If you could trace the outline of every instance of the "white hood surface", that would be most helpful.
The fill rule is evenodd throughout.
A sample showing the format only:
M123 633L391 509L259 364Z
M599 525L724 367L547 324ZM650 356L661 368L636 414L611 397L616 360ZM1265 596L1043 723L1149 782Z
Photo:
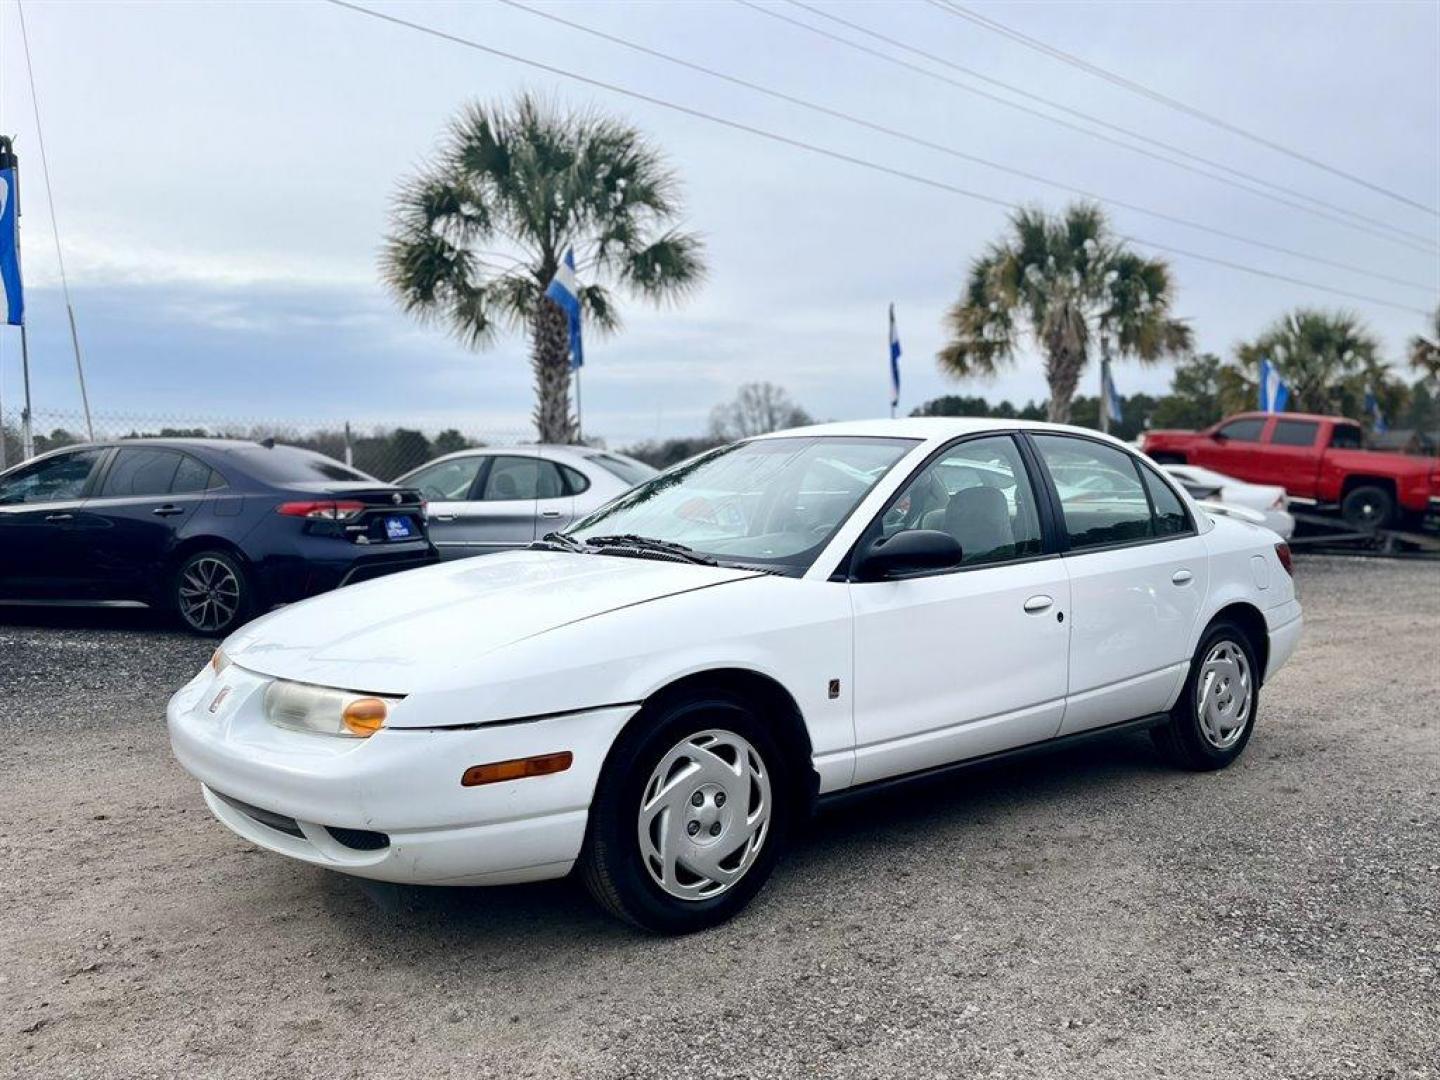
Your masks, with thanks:
M449 562L351 586L281 609L241 629L224 643L227 656L242 667L265 675L372 693L405 694L428 684L427 674L452 674L485 654L565 625L665 597L757 576L755 571L607 555L518 551Z

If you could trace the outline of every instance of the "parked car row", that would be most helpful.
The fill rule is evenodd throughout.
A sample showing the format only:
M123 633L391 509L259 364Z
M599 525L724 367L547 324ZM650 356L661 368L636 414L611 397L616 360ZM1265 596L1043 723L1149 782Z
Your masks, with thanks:
M266 443L212 439L135 439L65 448L41 456L0 474L0 600L11 603L94 603L156 606L173 611L188 629L206 635L224 635L262 610L344 585L437 561L428 537L422 498L416 488L385 484L318 453Z

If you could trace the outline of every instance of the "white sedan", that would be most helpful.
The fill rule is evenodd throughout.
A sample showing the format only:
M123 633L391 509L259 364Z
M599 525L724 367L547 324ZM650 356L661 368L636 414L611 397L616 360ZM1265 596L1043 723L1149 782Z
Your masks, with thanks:
M1289 502L1286 490L1281 486L1252 484L1199 466L1166 464L1160 467L1179 481L1189 494L1198 501L1219 503L1223 511L1231 507L1239 507L1259 515L1265 525L1284 539L1289 539L1294 533L1295 521L1289 510Z
M1199 513L1181 488L1120 442L1073 428L998 420L912 419L823 425L737 442L672 468L533 549L440 565L353 586L270 613L234 634L167 708L172 748L221 822L256 845L324 868L387 881L476 886L561 877L576 868L598 900L615 914L656 932L685 932L734 914L760 890L797 823L823 803L909 778L940 776L983 760L1121 731L1149 730L1165 756L1184 769L1220 769L1241 754L1255 726L1260 688L1294 650L1302 627L1286 546L1265 528ZM1087 471L1104 478L1101 497L1083 482Z

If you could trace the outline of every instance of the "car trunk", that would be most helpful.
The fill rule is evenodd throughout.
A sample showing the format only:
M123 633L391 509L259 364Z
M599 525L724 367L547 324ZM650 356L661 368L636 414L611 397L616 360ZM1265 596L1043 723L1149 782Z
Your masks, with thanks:
M300 518L311 534L343 536L354 544L378 545L417 541L427 536L424 499L418 489L362 482L330 481L287 483L287 494L278 509L281 513Z

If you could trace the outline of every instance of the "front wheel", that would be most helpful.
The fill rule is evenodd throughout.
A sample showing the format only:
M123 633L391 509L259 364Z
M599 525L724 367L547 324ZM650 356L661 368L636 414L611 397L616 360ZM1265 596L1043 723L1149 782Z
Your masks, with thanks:
M1251 735L1258 706L1259 675L1254 648L1244 631L1236 624L1224 621L1213 624L1203 637L1193 659L1189 675L1167 723L1151 731L1157 746L1174 765L1197 771L1213 770L1225 767L1241 755Z
M708 692L668 706L653 722L632 726L617 743L600 778L591 808L589 833L580 860L581 875L593 897L612 914L652 932L680 935L728 920L751 900L771 873L789 828L793 807L790 765L770 732L747 701Z
M223 637L248 620L255 606L253 588L245 569L237 559L223 551L207 550L192 554L181 563L172 580L171 604L181 621L192 633L210 637Z

